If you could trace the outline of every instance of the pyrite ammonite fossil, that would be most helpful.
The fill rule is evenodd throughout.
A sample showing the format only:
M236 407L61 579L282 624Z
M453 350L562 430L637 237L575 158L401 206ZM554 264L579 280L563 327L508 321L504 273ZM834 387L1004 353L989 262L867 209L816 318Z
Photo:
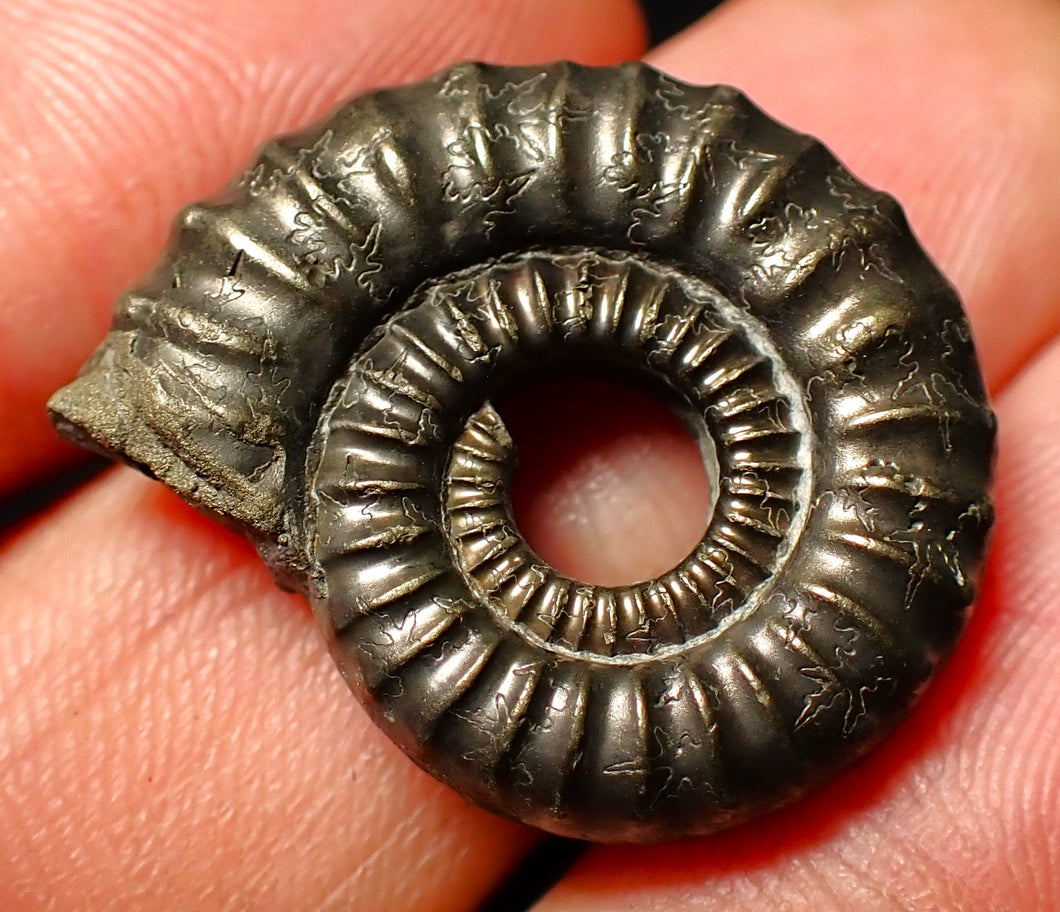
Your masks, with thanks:
M959 299L917 245L895 200L855 181L820 142L775 124L733 88L686 86L640 63L601 69L563 63L539 68L460 65L418 85L380 90L351 101L313 131L271 142L225 198L184 211L167 255L142 286L119 301L112 330L79 377L50 402L62 434L130 461L250 535L281 582L309 595L341 671L373 717L416 762L485 808L556 832L590 839L644 841L710 832L795 799L862 755L901 719L959 636L972 601L992 513L988 495L995 428ZM698 436L714 489L713 517L698 547L667 574L637 585L606 589L567 578L536 556L513 523L507 493L514 448L489 400L520 376L574 362L625 371L664 391Z

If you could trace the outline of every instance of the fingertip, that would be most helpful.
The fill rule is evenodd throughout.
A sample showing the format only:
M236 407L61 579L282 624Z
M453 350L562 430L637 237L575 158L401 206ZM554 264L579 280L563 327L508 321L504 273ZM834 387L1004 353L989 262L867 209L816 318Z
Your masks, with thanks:
M474 907L532 842L532 833L473 808L413 765L370 722L342 681L300 599L278 592L249 544L201 517L158 485L120 468L89 486L24 533L0 558L0 688L6 699L0 721L0 907L24 909L430 908L452 912Z
M608 379L557 377L529 386L502 406L502 413L516 443L519 464L513 494L516 521L532 548L562 573L594 585L619 586L650 579L672 569L695 547L705 532L710 506L710 490L704 462L692 433L662 401L640 388Z

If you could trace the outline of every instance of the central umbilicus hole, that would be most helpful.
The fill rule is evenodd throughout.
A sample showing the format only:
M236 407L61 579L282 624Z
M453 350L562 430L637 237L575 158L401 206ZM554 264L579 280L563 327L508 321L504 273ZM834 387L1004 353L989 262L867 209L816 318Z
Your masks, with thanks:
M515 443L518 462L512 492L515 522L533 550L560 572L583 582L605 586L621 586L643 581L670 570L692 551L706 530L711 508L709 480L698 445L689 430L660 399L634 386L610 379L568 377L526 383L495 404Z

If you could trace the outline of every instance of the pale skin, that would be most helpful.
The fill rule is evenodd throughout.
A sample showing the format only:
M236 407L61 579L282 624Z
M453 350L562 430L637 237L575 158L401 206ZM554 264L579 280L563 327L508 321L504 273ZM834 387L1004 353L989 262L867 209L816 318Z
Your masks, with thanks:
M1000 422L996 533L981 596L965 641L904 727L868 760L802 804L717 837L652 848L593 847L538 907L553 912L572 910L1034 910L1060 907L1060 533L1060 488L1053 482L1060 460L1060 274L1055 246L1060 233L1060 6L1047 0L894 2L735 0L648 58L686 81L735 83L778 119L823 138L859 177L899 197L918 236L964 297ZM0 909L472 910L539 836L470 807L414 767L374 729L335 673L303 601L275 589L254 550L131 470L115 468L5 535L0 555ZM0 7L0 379L0 491L9 494L79 458L52 436L43 413L48 392L71 377L106 329L113 298L152 262L178 207L217 188L265 137L315 119L343 97L383 83L419 78L455 60L617 62L643 53L644 33L634 5L623 0L285 2L281 0L11 0ZM696 451L648 414L625 432L608 434L537 480L522 521L529 535L582 575L638 574L678 560L702 527L701 501L660 480L697 480ZM642 505L628 528L600 522L613 498ZM568 504L573 481L593 475L609 484L582 485L577 511ZM606 555L587 548L589 537L603 536Z

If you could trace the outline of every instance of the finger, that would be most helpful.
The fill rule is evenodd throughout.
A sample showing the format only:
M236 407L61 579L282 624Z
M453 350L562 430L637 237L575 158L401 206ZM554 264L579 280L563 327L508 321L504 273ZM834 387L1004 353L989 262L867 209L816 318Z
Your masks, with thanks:
M667 846L595 849L537 908L541 912L686 909L744 912L781 902L792 912L839 912L862 907L876 910L994 908L1035 910L1060 907L1060 851L1054 834L1060 811L1060 617L1055 608L1060 597L1060 540L1054 527L1060 504L1054 469L1060 457L1060 346L1056 341L1008 389L998 403L1001 433L997 496L998 519L990 571L970 628L956 655L909 720L866 761L801 804L719 836Z
M546 380L524 389L503 404L500 412L517 446L518 464L512 495L515 521L533 549L562 573L602 587L626 585L665 573L697 544L706 530L710 499L710 487L696 441L669 408L649 394L628 385L601 378L560 378Z
M526 831L474 809L416 768L371 725L336 674L302 600L279 592L248 545L185 507L160 486L122 469L89 487L10 545L0 560L0 694L0 908L9 909L470 909L529 844Z
M741 87L772 115L822 138L859 177L894 193L906 209L913 228L957 287L968 309L987 382L996 392L1060 326L1060 273L1049 267L1060 228L1060 151L1052 125L1060 121L1060 6L1030 1L1008 6L1004 17L986 0L928 5L910 0L885 4L788 3L783 0L745 0L729 3L648 58L677 77L700 83L725 82ZM689 552L688 531L702 526L702 493L667 485L668 480L692 477L694 470L681 461L698 459L693 448L644 450L640 434L632 430L592 458L592 471L612 485L584 485L578 506L583 515L597 518L591 528L565 521L569 492L560 481L541 490L539 550L555 554L590 578L614 564L626 568L626 581L645 578L661 562L673 566ZM665 545L648 522L631 531L614 521L614 503L641 503L676 531ZM526 448L545 444L518 440Z
M6 74L0 98L0 194L7 231L0 235L0 270L5 274L0 311L0 491L57 465L65 451L48 426L43 405L51 391L71 378L105 332L114 298L149 266L161 248L169 224L180 206L218 189L266 137L312 121L346 95L380 84L419 78L449 62L468 57L515 62L566 57L601 63L627 58L642 50L642 26L633 0L490 2L486 0L336 3L325 0L242 0L220 3L205 0L25 1L0 7Z

